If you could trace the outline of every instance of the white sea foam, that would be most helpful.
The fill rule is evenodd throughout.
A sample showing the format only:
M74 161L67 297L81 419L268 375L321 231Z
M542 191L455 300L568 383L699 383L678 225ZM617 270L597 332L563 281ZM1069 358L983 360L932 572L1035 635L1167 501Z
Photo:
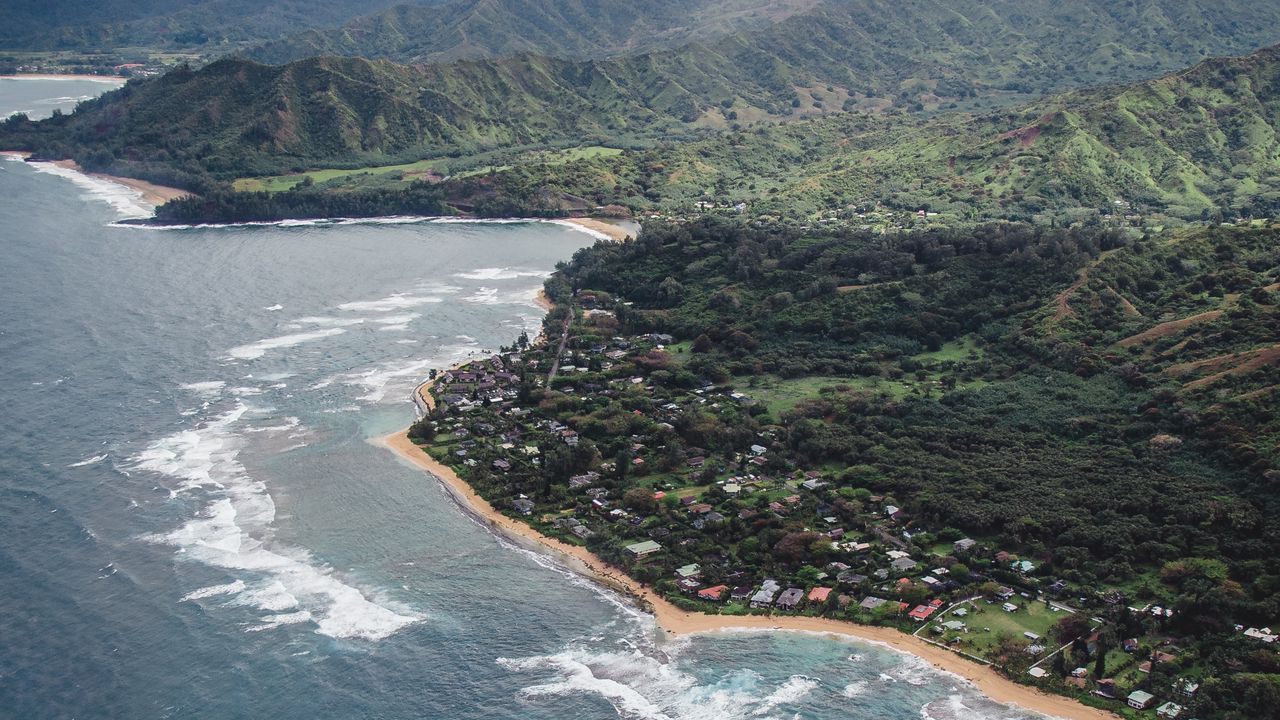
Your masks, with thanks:
M418 313L402 313L404 314L390 315L372 319L373 323L388 325L401 325L409 323L422 316Z
M550 274L544 271L503 267L488 267L453 274L456 277L473 280L499 280L514 279L524 277L536 277L545 278Z
M106 454L103 454L95 456L68 465L67 467L81 467L95 464L104 460L109 456Z
M781 705L793 704L804 698L811 691L820 684L816 679L801 675L793 675L782 685L765 698L752 714L759 716L766 715Z
M847 698L852 698L860 696L866 693L868 686L867 681L855 681L847 684L842 691L842 695Z
M274 304L276 305L268 306L262 308L267 311L276 311L283 310L284 306L280 304Z
M363 324L367 320L364 318L347 318L316 316L309 316L296 319L294 322L298 324L307 324L316 325L324 327L343 327Z
M57 176L70 181L84 191L82 197L110 205L121 218L146 218L153 214L154 208L144 200L142 192L116 182L89 175L74 169L62 167L53 163L43 162L34 162L28 164L39 172Z
M215 395L224 388L226 384L225 381L215 380L213 381L204 381L184 384L180 386L182 389L194 392L203 395Z
M179 600L182 602L187 602L222 595L231 595L239 593L245 589L245 584L243 580L238 579L230 583L205 587L188 593Z
M198 600L227 595L229 605L242 606L266 613L251 630L302 622L313 622L318 633L340 638L382 639L419 618L378 603L338 578L330 568L316 562L304 550L268 545L264 539L272 535L275 505L264 484L250 476L237 457L245 442L239 431L252 409L240 402L236 407L195 428L178 432L155 441L134 459L135 467L164 475L177 481L171 489L172 494L196 493L207 501L198 515L172 531L149 538L153 541L174 546L183 557L228 571L237 577L236 582L190 592L183 600Z
M310 332L299 333L269 338L252 343L235 347L227 352L230 357L238 359L256 359L261 357L271 350L287 347L295 346L299 344L340 334L346 331L341 328L327 328Z
M443 302L443 298L435 295L425 295L402 293L396 293L384 298L364 301L354 301L340 304L336 307L341 310L371 312L387 312L430 304Z
M408 324L388 324L377 329L380 331L392 332L401 331L408 331Z
M525 687L520 694L530 700L573 694L594 695L610 702L619 716L663 720L741 720L763 716L803 700L819 682L798 674L772 688L755 670L744 668L722 674L715 681L704 683L678 667L678 662L661 659L643 649L646 641L643 636L636 636L636 643L622 641L625 651L595 650L575 644L556 654L517 659L499 658L498 664L514 672L529 673L554 673L547 681ZM675 656L679 647L663 646Z

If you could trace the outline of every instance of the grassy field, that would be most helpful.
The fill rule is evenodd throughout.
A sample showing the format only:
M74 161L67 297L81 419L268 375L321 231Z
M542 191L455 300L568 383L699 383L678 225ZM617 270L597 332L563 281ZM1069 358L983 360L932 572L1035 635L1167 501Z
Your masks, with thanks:
M1003 610L1000 603L989 604L980 600L966 606L969 611L967 617L957 618L950 614L934 620L921 635L933 639L959 639L959 649L987 659L988 653L1002 635L1024 638L1024 632L1031 632L1041 637L1040 643L1050 650L1056 649L1055 641L1050 638L1050 628L1067 613L1051 610L1043 602L1026 600L1018 595L1009 600L1020 607L1016 612L1010 613ZM950 620L960 620L966 624L968 632L947 632L941 636L934 633L931 626Z
M309 177L314 184L335 183L354 188L375 183L382 184L389 180L406 184L415 180L428 178L433 174L442 176L451 174L451 170L458 161L445 158L440 158L393 165L373 166L350 169L318 169L284 175L238 179L232 182L235 190L250 192L266 191L274 193L291 189ZM577 160L613 156L622 153L620 149L597 146L587 146L562 150L546 150L524 153L508 164L487 164L453 172L453 177L466 177L507 170L515 164L540 163L555 165Z

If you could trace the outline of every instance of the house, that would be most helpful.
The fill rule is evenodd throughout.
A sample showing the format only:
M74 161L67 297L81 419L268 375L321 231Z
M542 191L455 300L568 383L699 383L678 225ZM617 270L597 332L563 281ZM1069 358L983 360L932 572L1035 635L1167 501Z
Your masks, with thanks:
M922 621L926 620L936 611L936 607L929 605L918 605L908 613L908 616L913 619L918 621Z
M705 463L705 457L701 456L697 456L690 458L686 461L686 465L691 468L697 469L702 467Z
M1026 560L1012 561L1010 566L1013 570L1022 574L1027 574L1033 571L1036 566L1030 561Z
M1015 595L1015 591L1013 589L1006 586L1001 586L997 588L996 595L997 600L1007 600Z
M1014 604L1009 602L1005 602L1002 606L1003 610L1010 613L1018 611L1018 606Z
M1156 711L1156 715L1161 718L1165 718L1172 720L1180 716L1183 710L1183 707L1171 701L1169 701L1158 707Z
M909 557L901 557L892 561L890 564L893 569L902 572L913 570L916 566L916 561Z
M1137 689L1128 695L1126 701L1129 706L1138 710L1144 710L1150 707L1155 702L1155 697L1151 694Z
M699 590L697 594L700 599L714 601L720 601L728 589L727 585L718 585Z
M810 602L821 603L825 603L828 599L833 588L825 587L815 587L808 593L807 600Z
M784 591L778 599L777 605L780 609L787 610L795 610L803 599L804 593L802 589L793 587Z
M1136 652L1139 648L1139 643L1136 637L1123 640L1122 645L1123 652L1130 653Z
M767 452L767 448L760 445L752 444L749 449L752 455L756 455L757 456L765 454Z
M942 627L949 631L955 632L959 632L964 630L966 626L964 622L956 620L943 622Z
M742 601L751 597L753 589L751 586L740 586L733 588L730 594L730 599L736 601Z
M521 514L527 516L532 514L535 506L533 502L526 498L518 498L512 502L513 508Z
M648 540L626 546L626 550L634 556L638 558L647 556L661 550L662 546L658 543L652 540Z
M837 577L837 581L844 584L853 585L860 585L868 581L867 576L858 573L852 570L845 570L838 573Z
M1194 696L1198 691L1200 684L1186 678L1180 678L1174 685L1175 690L1184 696L1189 698Z
M764 580L760 589L751 597L750 604L751 608L767 608L772 606L774 600L781 588L777 582L771 579Z
M873 596L868 596L859 603L860 607L867 610L873 610L888 602L884 599Z
M675 570L675 575L680 578L688 578L697 577L700 573L700 566L694 562L681 567Z
M493 461L492 466L494 470L502 471L504 472L510 470L511 465L510 465L509 461L500 458Z
M955 541L953 544L953 550L958 553L969 551L977 544L975 540L967 538Z

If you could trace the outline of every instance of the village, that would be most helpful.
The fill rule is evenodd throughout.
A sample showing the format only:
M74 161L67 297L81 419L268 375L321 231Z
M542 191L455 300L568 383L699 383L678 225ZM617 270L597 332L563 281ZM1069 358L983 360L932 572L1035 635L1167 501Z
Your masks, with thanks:
M1120 590L1088 591L1073 586L1037 560L952 528L932 528L903 508L910 502L862 485L856 468L802 467L792 461L780 427L770 422L769 406L749 388L701 377L686 367L695 345L661 332L620 335L617 313L625 305L601 293L577 292L570 307L559 306L546 321L549 337L531 344L524 335L514 346L433 375L411 436L497 508L551 537L583 546L684 609L721 614L798 613L894 627L1028 682L1121 713L1176 719L1200 687L1193 668L1180 663L1177 636L1168 629L1175 610L1151 602L1137 603ZM1241 640L1271 647L1277 639L1269 628L1237 628Z

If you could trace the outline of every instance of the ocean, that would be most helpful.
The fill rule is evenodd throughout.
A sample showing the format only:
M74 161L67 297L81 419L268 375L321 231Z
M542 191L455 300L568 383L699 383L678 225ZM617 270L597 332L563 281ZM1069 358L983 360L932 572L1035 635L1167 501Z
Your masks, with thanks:
M552 223L377 222L309 223L159 230L115 224L148 211L132 191L98 180L11 159L0 161L0 216L6 262L0 265L0 362L5 370L0 436L0 718L531 718L536 719L683 718L1027 718L917 659L876 646L796 633L726 633L669 641L630 603L563 569L546 557L510 546L461 513L435 481L368 442L412 420L411 388L429 372L536 332L541 314L531 300L545 276L593 237ZM70 109L80 94L61 80L0 82L0 116L31 107Z

